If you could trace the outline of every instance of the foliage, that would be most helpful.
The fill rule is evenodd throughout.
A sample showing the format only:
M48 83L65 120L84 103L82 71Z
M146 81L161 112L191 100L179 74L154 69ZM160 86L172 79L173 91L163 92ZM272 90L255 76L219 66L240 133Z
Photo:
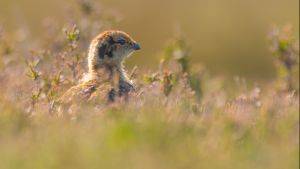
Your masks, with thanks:
M295 39L293 36L293 29L291 25L287 25L281 29L277 27L274 27L270 34L270 37L269 37L271 45L271 50L274 55L276 58L275 62L278 70L278 74L279 78L283 78L283 81L287 82L286 83L286 89L291 91L294 90L299 91L299 82L298 84L299 78L299 72L299 40Z
M195 68L189 59L190 50L184 38L175 38L168 43L163 51L161 64L158 69L149 73L145 70L134 69L130 76L135 79L138 89L127 101L119 100L112 104L94 103L88 103L70 113L76 113L76 118L58 118L54 103L67 89L79 82L86 70L86 51L93 32L104 30L104 25L111 25L115 20L102 13L97 12L89 2L79 0L78 18L74 19L76 24L66 21L66 26L56 27L48 26L45 32L49 31L51 36L40 37L38 46L30 39L25 43L18 43L18 39L14 39L13 32L1 31L0 56L1 65L0 82L1 87L0 102L0 168L42 168L108 168L152 169L211 168L262 168L299 168L299 93L296 85L286 91L285 84L290 84L289 79L296 79L290 74L296 69L299 58L296 47L296 41L291 37L289 29L287 35L285 29L271 36L271 44L276 60L287 71L288 79L278 77L276 82L271 81L263 84L251 85L230 79L209 76L208 71L204 69ZM100 18L101 22L93 22ZM82 20L89 21L83 24Z

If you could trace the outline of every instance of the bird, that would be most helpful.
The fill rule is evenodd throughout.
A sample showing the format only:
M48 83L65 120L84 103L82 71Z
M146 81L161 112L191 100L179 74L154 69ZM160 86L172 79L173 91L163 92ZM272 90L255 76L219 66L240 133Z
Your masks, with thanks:
M118 30L109 30L101 33L92 40L89 47L88 52L87 61L88 59L88 71L82 80L78 85L72 87L63 94L57 101L60 105L68 105L67 107L74 103L84 103L88 102L92 100L103 100L109 102L114 102L117 97L128 96L128 93L135 90L135 86L128 76L126 71L124 67L124 60L129 57L133 53L141 49L140 45L132 38L126 33L122 31Z

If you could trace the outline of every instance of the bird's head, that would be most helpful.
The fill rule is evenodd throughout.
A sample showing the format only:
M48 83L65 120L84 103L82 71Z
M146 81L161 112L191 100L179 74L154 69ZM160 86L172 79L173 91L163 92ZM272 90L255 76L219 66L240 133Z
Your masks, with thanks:
M108 57L117 58L123 58L127 57L135 51L141 49L140 45L127 34L125 32L119 31L108 31L108 36L106 40L108 44L108 51L107 55Z
M134 40L129 35L122 31L116 31L112 30L110 31L106 31L98 35L92 42L90 46L88 57L89 71L92 72L96 71L100 68L112 67L119 66L123 61L123 60L135 51L140 50L140 45Z

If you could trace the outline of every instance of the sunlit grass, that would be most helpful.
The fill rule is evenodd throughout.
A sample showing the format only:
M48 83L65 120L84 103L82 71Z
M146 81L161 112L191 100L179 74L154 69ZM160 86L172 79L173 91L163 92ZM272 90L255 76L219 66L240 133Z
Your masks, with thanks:
M299 168L299 83L299 41L292 36L292 30L289 26L275 29L270 33L270 42L279 78L263 83L250 82L242 78L228 78L210 75L205 67L193 64L190 57L192 48L187 45L185 37L177 36L166 45L160 55L161 61L154 70L145 70L139 67L133 71L131 75L137 87L137 91L131 95L128 101L118 99L115 103L99 102L95 101L84 104L71 103L77 108L58 113L57 99L71 86L76 85L86 71L86 50L93 33L110 26L115 20L92 10L84 2L80 0L81 11L77 11L76 16L70 17L73 22L62 26L56 25L51 21L47 24L44 36L41 36L37 43L25 35L24 39L16 39L12 32L6 30L0 31L0 143L0 169L45 169L50 168L91 169L96 168L113 169L118 168L127 169L159 169L220 168L267 169ZM64 116L57 116L62 112Z

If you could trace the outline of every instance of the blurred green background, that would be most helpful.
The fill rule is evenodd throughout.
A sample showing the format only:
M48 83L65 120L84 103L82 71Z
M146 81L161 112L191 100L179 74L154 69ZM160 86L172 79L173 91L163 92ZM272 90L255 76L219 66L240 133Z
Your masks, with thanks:
M299 37L299 0L188 0L102 0L101 2L103 9L117 13L122 18L119 24L114 28L123 30L132 35L135 39L141 43L143 50L135 54L130 60L129 64L137 64L147 68L152 68L158 65L159 53L163 48L167 40L173 37L179 32L182 32L191 48L191 60L196 65L199 63L203 64L210 72L223 75L237 75L260 80L274 77L276 73L272 65L272 57L269 51L268 46L267 35L273 25L278 25L293 24L295 31L295 36ZM36 37L43 33L42 20L47 17L56 18L58 23L62 25L65 24L59 19L68 5L76 0L0 0L0 23L9 29L17 29L21 25L27 25L31 37Z

